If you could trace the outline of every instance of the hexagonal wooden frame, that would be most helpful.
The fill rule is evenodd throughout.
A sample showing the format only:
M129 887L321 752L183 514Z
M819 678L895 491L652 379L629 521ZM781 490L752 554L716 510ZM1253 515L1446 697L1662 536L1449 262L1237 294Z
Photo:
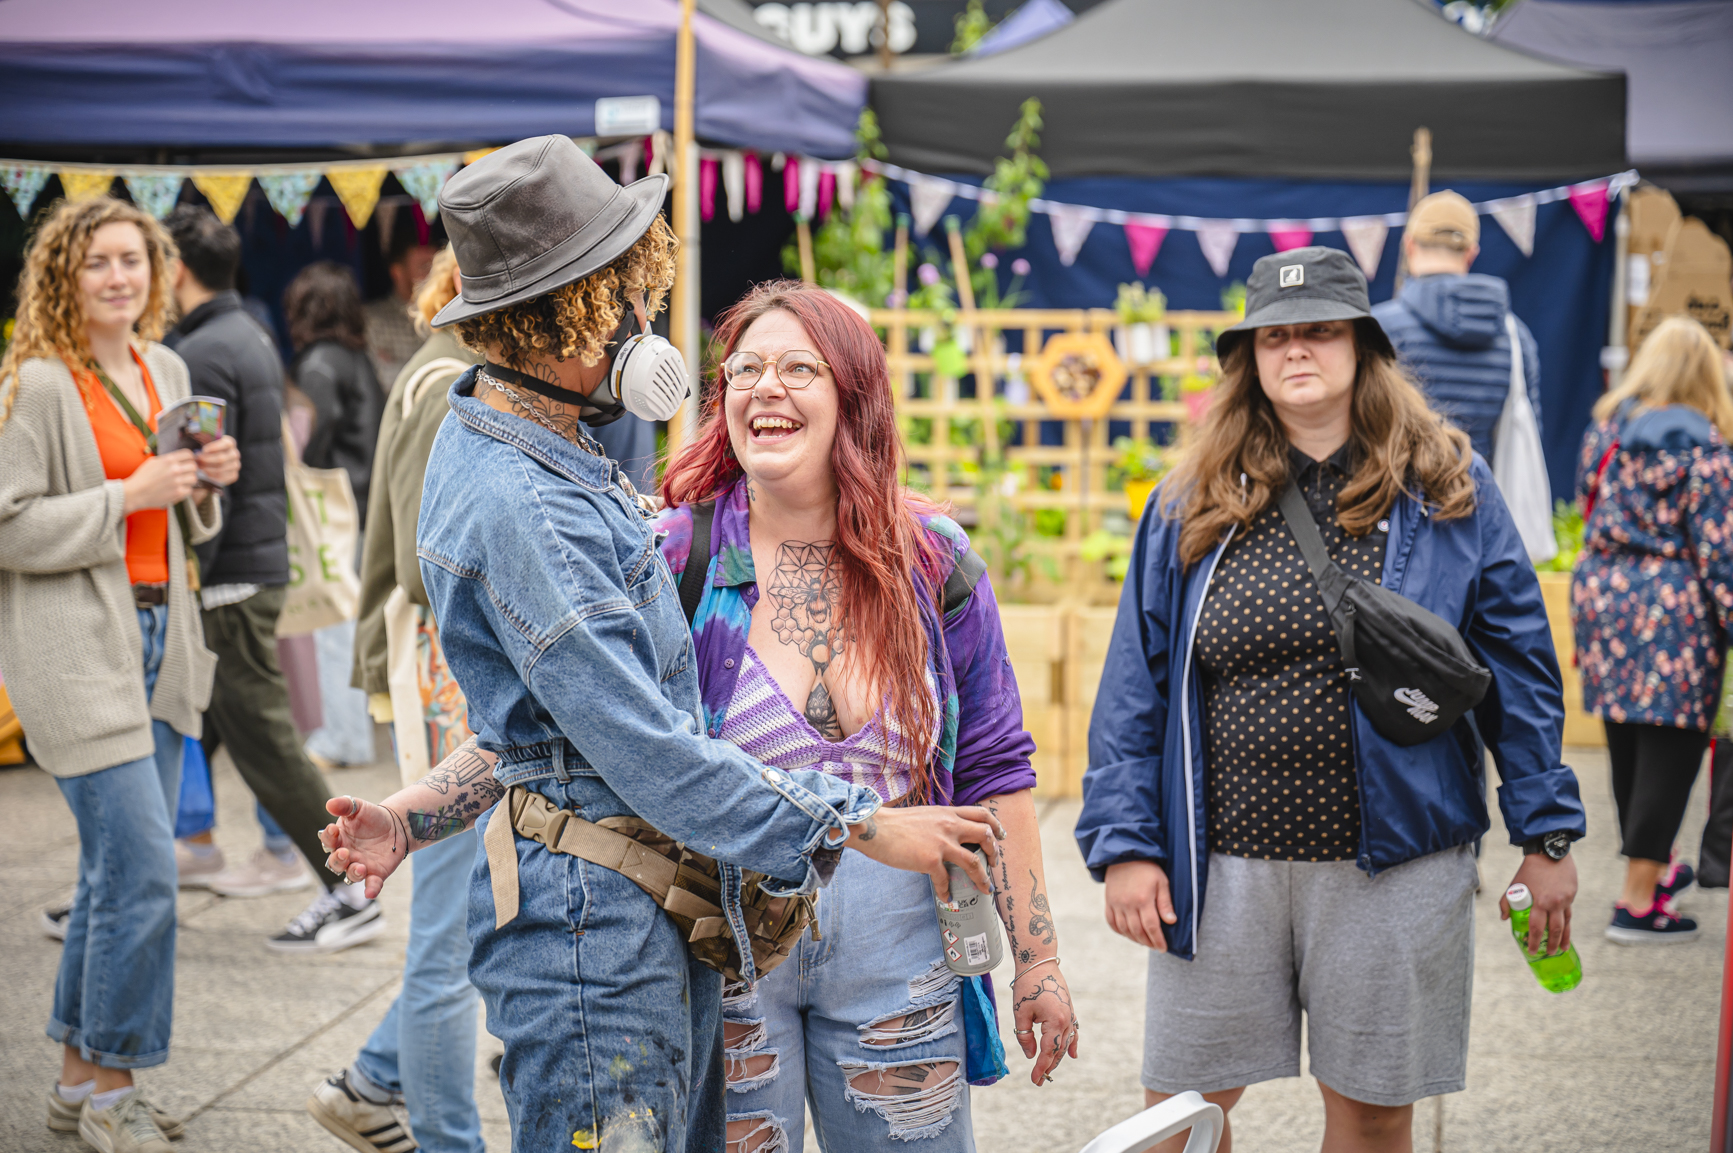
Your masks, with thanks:
M1128 378L1128 371L1105 334L1098 332L1057 333L1047 340L1040 353L1028 366L1030 380L1056 419L1103 419L1117 399ZM1054 381L1052 375L1066 357L1074 355L1093 355L1100 370L1100 379L1088 395L1074 398L1065 394Z

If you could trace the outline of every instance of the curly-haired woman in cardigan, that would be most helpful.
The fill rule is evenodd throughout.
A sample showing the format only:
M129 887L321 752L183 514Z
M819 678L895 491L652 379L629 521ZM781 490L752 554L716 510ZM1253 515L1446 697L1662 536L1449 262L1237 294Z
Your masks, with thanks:
M25 258L14 338L0 367L0 665L37 763L55 777L78 825L81 863L47 1033L65 1046L60 1080L48 1095L48 1126L79 1133L100 1151L167 1153L165 1129L178 1135L179 1123L152 1107L133 1083L133 1071L166 1061L172 1013L176 872L172 835L183 735L198 737L216 660L203 646L198 612L189 592L188 546L213 536L221 520L214 489L196 487L200 470L217 485L235 481L240 456L227 436L198 452L153 453L155 416L189 392L186 365L161 345L171 243L153 217L124 202L105 197L59 204L39 222Z

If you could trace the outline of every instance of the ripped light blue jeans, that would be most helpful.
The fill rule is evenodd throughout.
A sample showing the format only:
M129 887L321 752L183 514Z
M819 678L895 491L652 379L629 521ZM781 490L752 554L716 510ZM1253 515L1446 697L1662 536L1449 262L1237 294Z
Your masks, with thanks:
M901 1153L974 1153L959 979L945 966L930 881L925 875L892 869L856 853L845 853L831 884L817 895L819 940L810 927L791 957L749 991L732 985L724 992L723 1015L727 1093L727 1153L803 1153L804 1105L810 1100L819 1145L829 1151L897 1151Z

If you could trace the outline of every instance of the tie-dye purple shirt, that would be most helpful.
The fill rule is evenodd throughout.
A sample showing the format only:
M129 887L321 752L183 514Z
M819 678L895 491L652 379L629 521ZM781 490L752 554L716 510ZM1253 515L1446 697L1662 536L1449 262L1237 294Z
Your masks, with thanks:
M933 768L935 802L964 805L1033 787L1037 781L1030 762L1035 742L1023 728L1020 701L990 581L983 575L966 604L943 623L942 640L935 625L939 615L924 581L914 581L929 639L929 652L945 659L928 660L943 703L943 726ZM719 737L744 658L753 610L759 595L750 543L748 506L743 478L718 500L712 528L710 578L692 621L706 732ZM653 523L663 537L662 553L677 579L684 572L691 546L692 522L689 505L665 509ZM923 515L922 524L952 563L966 552L968 540L962 529L947 516Z

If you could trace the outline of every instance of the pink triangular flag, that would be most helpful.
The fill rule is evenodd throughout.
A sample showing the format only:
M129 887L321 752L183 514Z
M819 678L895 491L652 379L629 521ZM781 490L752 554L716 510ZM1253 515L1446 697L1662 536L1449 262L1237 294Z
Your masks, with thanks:
M699 204L701 221L708 222L714 218L715 197L719 166L717 160L710 158L701 158L699 166Z
M1233 253L1240 233L1231 223L1217 222L1200 226L1197 231L1198 244L1211 268L1219 279L1227 275Z
M837 176L832 168L827 165L818 178L816 216L819 221L823 221L829 214L837 187Z
M743 181L746 212L756 215L762 209L763 171L761 159L755 152L746 152L743 159Z
M1289 226L1268 229L1269 234L1277 252L1283 252L1309 245L1313 237L1312 231L1305 228Z
M1603 240L1609 205L1609 181L1604 179L1571 186L1568 195L1569 200L1591 237L1598 243Z
M1369 281L1375 278L1388 234L1388 227L1380 217L1346 219L1342 223L1342 230L1349 248L1362 272Z
M1532 256L1535 233L1537 202L1533 194L1524 194L1519 196L1490 202L1487 208L1525 257Z
M1070 205L1052 205L1047 211L1061 265L1069 266L1073 264L1083 244L1094 227L1095 221L1088 210Z
M1139 276L1147 275L1159 251L1168 229L1160 226L1132 222L1128 222L1124 227L1128 245L1136 272Z
M800 169L803 167L796 156L788 155L783 166L783 178L785 211L792 214L800 209Z

